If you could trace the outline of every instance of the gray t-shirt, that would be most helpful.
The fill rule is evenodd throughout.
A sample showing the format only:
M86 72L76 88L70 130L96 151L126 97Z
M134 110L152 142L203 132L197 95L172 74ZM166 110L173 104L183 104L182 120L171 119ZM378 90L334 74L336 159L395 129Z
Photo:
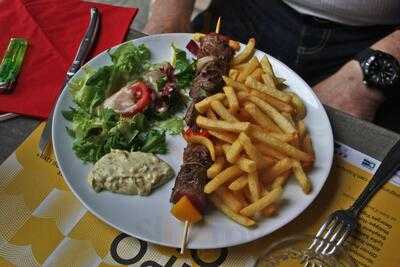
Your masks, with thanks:
M300 13L318 17L345 24L358 26L377 25L381 25L400 24L400 0L282 0L287 4Z

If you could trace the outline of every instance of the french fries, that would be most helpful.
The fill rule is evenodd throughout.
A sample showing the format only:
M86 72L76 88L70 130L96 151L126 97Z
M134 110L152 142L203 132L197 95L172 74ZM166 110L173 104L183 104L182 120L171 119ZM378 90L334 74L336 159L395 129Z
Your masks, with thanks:
M279 207L277 203L272 203L272 204L263 209L262 212L264 216L269 217L274 216L278 211Z
M301 145L304 151L309 154L314 156L315 158L315 153L313 147L313 146L310 135L308 133L303 139ZM303 170L307 172L307 171L311 170L314 164L314 161L310 161L308 162L302 162L302 164Z
M303 139L302 147L305 152L311 155L314 155L314 151L310 135L308 133Z
M265 55L264 55L260 62L260 64L265 73L271 76L275 77L275 76L272 66L269 61L267 56Z
M236 139L237 137L238 136L233 133L224 131L213 130L209 130L208 133L216 138L228 143L233 143Z
M241 202L243 207L244 207L248 206L249 202L246 201L248 200L246 200L242 191L232 191L232 192L235 196L237 200Z
M271 189L275 189L280 187L284 188L283 187L285 184L289 176L289 172L287 172L279 176L274 179L272 184L271 185Z
M249 128L250 124L249 122L229 122L218 120L212 120L202 116L198 116L196 119L196 124L200 127L205 129L221 131L235 132L239 133L245 131Z
M229 77L223 76L223 80L225 81L226 85L245 92L249 92L250 91L246 86L245 84L238 82Z
M225 164L225 158L220 156L221 157L217 157L213 164L207 169L207 177L209 178L213 178L221 172Z
M306 194L310 193L311 189L311 185L312 186L310 181L306 175L299 161L293 160L292 164L293 168L293 172L297 180L302 188L303 192Z
M286 155L272 148L265 144L261 143L257 143L256 145L258 149L262 154L266 156L271 157L278 159L282 159L286 158Z
M254 70L250 75L250 77L251 77L258 81L261 81L261 77L263 73L263 69L262 68L258 68Z
M248 173L253 173L257 171L257 166L255 161L248 159L247 158L242 156L236 161L236 165L242 170Z
M296 94L292 92L288 92L288 93L291 97L291 102L295 109L296 109L297 119L299 120L304 119L304 118L306 115L306 109L304 104L302 100Z
M282 133L282 130L276 125L274 121L271 120L269 116L264 113L254 104L250 102L245 102L244 105L244 110L249 113L254 120L256 122L262 127L270 131L278 133Z
M224 153L222 149L222 145L220 144L215 144L214 147L216 157L219 156L225 155L222 153Z
M204 186L204 191L217 208L227 216L240 224L248 227L256 225L256 220L261 218L276 215L283 206L279 205L280 200L288 179L293 176L302 191L307 195L312 189L312 184L307 175L307 171L311 170L314 164L315 156L311 138L308 132L304 118L306 114L305 105L297 95L285 89L284 80L276 75L266 55L260 61L255 55L255 40L251 38L244 49L236 55L232 61L228 76L223 76L224 83L223 92L212 95L197 103L195 107L200 114L196 119L197 126L208 131L210 137L197 141L208 146L213 143L215 161L207 170L208 183Z
M263 80L265 85L270 88L276 90L277 90L277 88L275 82L273 78L273 76L265 74L266 75L262 75L262 80Z
M234 118L236 117L230 113L220 101L214 100L215 101L211 101L210 105L213 111L218 114L220 118L226 121L231 122L238 122L238 119Z
M246 153L250 158L252 160L257 163L257 167L260 168L266 167L265 166L265 161L262 156L260 152L257 149L252 143L249 137L243 132L239 135L238 139L241 144L243 147Z
M248 176L246 175L242 175L244 176L241 176L235 180L229 185L229 189L234 190L232 191L237 191L243 189L246 185L247 187L248 181Z
M299 121L298 121L297 125L297 129L300 141L301 140L303 140L307 132L306 127L304 121L305 120L301 120Z
M269 182L273 181L274 178L280 175L281 175L292 168L293 164L292 165L292 160L288 158L286 158L279 161L266 172L264 176L264 182Z
M241 150L242 152L243 147L242 143L240 141L238 137L227 150L226 153L226 157L227 161L231 163L234 163L239 159L240 155Z
M287 143L292 141L296 139L297 137L298 139L298 135L294 134L284 134L272 132L271 131L270 136L271 136L276 138L282 141Z
M249 76L250 77L247 77L245 81L245 85L258 91L269 95L278 99L284 102L289 103L291 99L292 99L290 95L289 95L284 92L278 90L274 87L269 87L266 85ZM267 75L262 75L265 76Z
M251 90L250 94L255 96L263 100L268 103L272 106L276 108L278 111L282 112L286 112L290 113L294 112L294 108L289 104L282 101L269 95L256 90Z
M225 94L221 93L217 93L217 94L212 95L195 104L195 108L198 112L202 114L206 112L208 109L211 102L217 100L222 100L225 98Z
M258 212L260 211L271 204L279 201L281 197L283 190L281 187L277 187L279 188L274 189L270 192L261 198L244 208L240 211L240 214L250 217L254 215Z
M239 71L236 69L230 69L229 74L228 73L229 78L234 79L232 80L236 80L239 74Z
M251 196L252 200L253 203L257 201L260 197L260 185L257 172L250 172L248 176L248 183Z
M237 98L236 94L232 87L226 86L222 88L226 96L229 106L229 111L234 114L235 113L239 110L239 102Z
M218 118L214 112L213 113L212 109L208 108L206 114L207 118L212 119L213 119L217 120Z
M255 70L256 70L259 65L259 61L258 61L257 57L253 57L245 66L244 68L239 74L237 78L237 81L240 82L244 82L249 75Z
M296 130L289 120L273 107L266 102L259 98L254 96L249 96L248 99L261 109L264 112L280 127L283 132L292 134L296 132Z
M233 193L233 192L228 189L227 188L222 186L216 190L216 193L218 196L223 202L225 204L235 212L239 212L243 207L243 205L241 201L237 199L237 198Z
M208 194L212 193L213 192L219 187L226 182L242 174L243 172L238 166L234 165L232 166L227 168L221 172L206 184L204 188L204 192Z
M250 38L247 44L243 50L236 55L233 59L231 63L231 65L237 65L244 62L245 61L253 55L255 51L255 43L256 43L254 38Z
M209 196L209 197L214 206L223 213L229 218L238 223L244 226L249 227L253 226L257 223L255 221L247 217L235 212L222 202L222 200L217 196L213 194Z
M281 152L295 159L297 159L303 161L313 161L314 157L314 156L306 153L293 146L281 141L278 139L269 135L262 131L256 128L252 128L251 131L251 136L253 137L257 140L264 143Z

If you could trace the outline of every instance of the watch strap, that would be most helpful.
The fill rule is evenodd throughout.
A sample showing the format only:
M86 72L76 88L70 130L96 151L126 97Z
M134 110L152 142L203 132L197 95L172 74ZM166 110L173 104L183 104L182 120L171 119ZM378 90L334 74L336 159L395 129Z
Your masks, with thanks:
M360 63L361 67L367 58L368 59L375 51L376 53L376 50L374 50L368 47L369 48L367 48L363 50L355 56L355 59Z

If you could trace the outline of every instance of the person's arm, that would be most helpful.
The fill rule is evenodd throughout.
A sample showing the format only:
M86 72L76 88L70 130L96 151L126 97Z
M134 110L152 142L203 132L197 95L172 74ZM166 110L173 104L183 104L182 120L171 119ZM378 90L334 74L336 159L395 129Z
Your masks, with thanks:
M383 95L379 92L366 87L366 86L363 82L363 75L358 61L352 60L347 63L338 71L330 77L319 83L313 88L320 99L323 103L348 113L359 118L372 121L378 108L384 100ZM391 34L374 44L371 48L388 53L400 60L400 30L396 30Z
M173 32L190 32L190 21L191 15L193 11L194 5L195 0L155 0L152 5L150 11L150 16L146 25L143 31L148 34L162 33Z

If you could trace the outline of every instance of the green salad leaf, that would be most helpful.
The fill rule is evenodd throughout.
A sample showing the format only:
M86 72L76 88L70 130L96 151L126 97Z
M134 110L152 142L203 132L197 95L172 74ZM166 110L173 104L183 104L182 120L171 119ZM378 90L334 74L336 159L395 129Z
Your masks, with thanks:
M111 109L100 109L97 114L91 114L81 110L72 108L68 111L63 112L64 117L68 120L72 121L72 127L67 129L68 133L74 138L73 144L73 148L79 158L86 162L95 162L113 149L132 150L137 150L147 152L158 153L162 154L167 152L167 148L165 138L165 133L162 131L151 129L151 126L143 114L139 113L130 118L126 117L122 117Z
M139 151L162 154L167 153L166 134L180 134L184 124L182 119L173 115L184 106L179 97L171 102L170 113L160 116L156 114L149 114L149 109L144 113L139 113L130 118L122 116L111 109L105 108L102 104L105 99L130 82L140 79L151 67L150 62L151 55L149 49L142 45L136 46L130 42L122 45L112 52L108 53L111 59L112 64L97 69L85 68L82 75L72 80L69 84L70 92L76 106L62 112L64 118L72 123L66 130L73 139L73 149L78 157L85 162L95 162L113 149L119 149L131 151ZM195 73L195 64L186 58L186 52L173 47L174 51L175 76L178 88L182 90L189 87Z
M188 88L191 84L195 76L196 68L196 61L191 62L186 56L186 52L177 48L173 45L172 44L173 54L173 59L172 61L175 68L175 72L174 72L176 79L177 85L179 89L184 89Z
M105 92L109 84L110 74L111 76L112 66L105 66L100 68L92 75L88 78L80 89L76 89L73 93L74 102L82 109L86 110L88 112L93 113L96 106L101 103L105 100Z
M106 95L109 96L122 87L128 82L134 80L138 79L141 75L145 71L150 67L150 63L149 63L151 56L149 49L143 45L136 46L131 43L125 43L117 48L113 53L109 53L114 67L110 79L110 84L107 91Z
M167 145L165 141L165 132L160 132L156 130L150 130L147 134L145 138L145 141L141 149L142 151L152 153L161 154L165 154L168 152Z
M158 130L165 132L168 134L174 135L178 135L183 131L184 125L183 119L179 117L175 116L165 120L156 122L155 125Z

